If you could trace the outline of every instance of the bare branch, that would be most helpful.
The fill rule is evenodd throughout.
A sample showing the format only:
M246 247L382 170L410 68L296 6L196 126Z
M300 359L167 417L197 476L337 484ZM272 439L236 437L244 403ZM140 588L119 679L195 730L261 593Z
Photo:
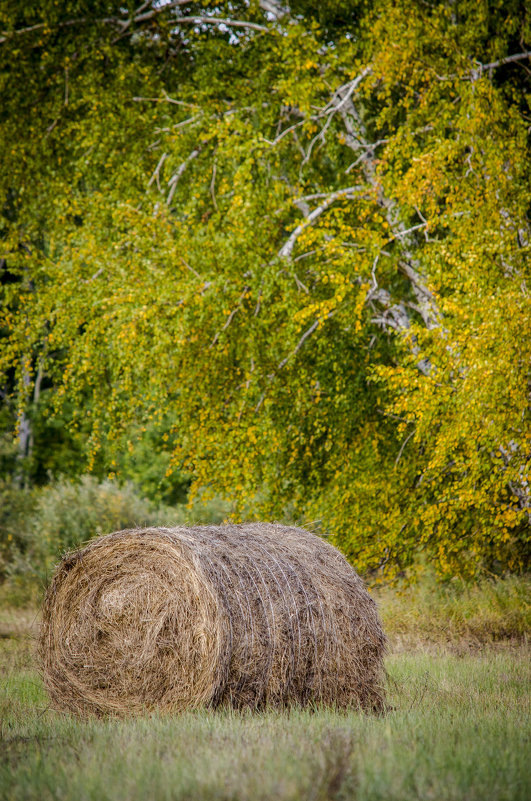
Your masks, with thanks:
M283 369L283 368L293 356L295 356L301 348L306 340L318 327L321 321L322 320L318 318L304 333L299 340L294 350L290 353L281 361L277 367L276 373Z
M372 72L371 68L367 67L354 79L338 88L334 93L332 98L324 108L317 108L317 114L306 117L303 115L302 119L280 132L273 141L263 139L266 143L272 146L276 146L285 136L308 122L317 122L326 117L326 121L323 127L311 142L309 147L303 158L303 163L307 162L317 141L324 141L325 134L335 114L341 110L344 104L348 102L355 90L364 78ZM346 96L341 95L343 90L346 90ZM292 113L296 110L292 108Z
M121 36L134 25L143 23L177 8L189 4L189 0L172 0L162 5L153 7L148 11L144 10L151 4L144 2L128 19L121 19L115 16L96 19L92 19L88 17L77 18L60 22L51 29L53 30L87 24L106 24L118 27ZM266 26L244 20L236 20L229 18L219 18L207 16L183 16L174 18L175 24L192 24L225 25L229 27L236 27L245 28L267 33L270 29ZM12 31L1 31L0 44L12 38L39 30L50 29L47 22L43 22Z
M185 257L179 256L180 260L185 267L195 276L200 280L203 280L201 276L184 258Z
M446 81L460 78L465 80L469 80L473 81L478 79L483 73L497 68L506 64L523 61L531 58L531 51L527 51L520 53L511 55L493 62L486 64L477 61L475 66L465 75L457 73L448 74L448 75L437 76L439 81Z
M189 0L172 0L172 1L156 7L144 12L143 11L147 6L152 4L150 2L142 4L133 14L128 23L132 22L139 23L147 21L160 14L189 3Z
M340 111L348 102L352 96L355 90L360 84L364 78L372 72L372 68L369 66L362 70L362 72L351 81L339 87L334 93L332 98L322 111L320 116L324 116L328 114L334 114Z
M299 261L309 257L316 254L318 251L317 249L313 249L297 256L297 257L293 259L293 263L295 263Z
M131 99L135 102L167 102L178 105L185 106L190 108L197 109L197 105L190 103L174 99L169 96L166 91L163 91L163 97L157 97L153 98L147 97L136 96Z
M405 447L411 438L415 433L417 429L413 429L409 434L404 440L402 444L396 459L395 462L395 467L397 467L400 460Z
M482 64L478 62L478 66L471 71L471 79L473 80L483 73L487 71L495 69L506 64L513 63L531 58L531 51L527 51L522 53L512 55L488 64Z
M212 176L210 184L210 192L215 210L218 211L218 207L216 199L215 190L215 186L216 174L217 168L216 161L214 161L212 171Z
M230 312L226 321L221 329L215 335L209 347L211 348L215 346L219 338L220 334L228 328L237 312L241 308L241 304L250 288L249 286L245 286L240 296L237 301L235 308Z
M269 32L269 28L265 26L243 20L236 20L229 18L218 18L206 16L191 16L189 17L179 17L175 18L176 24L199 24L220 25L224 25L228 27L237 27L260 31L263 32Z
M351 198L357 196L365 189L359 186L355 186L338 190L325 196L324 202L307 215L304 221L299 224L294 230L279 252L279 256L289 260L295 244L297 240L303 232L309 226L331 206L334 202L340 198ZM304 198L299 198L298 201L304 200Z
M341 109L340 113L345 127L347 144L355 153L364 148L366 155L362 162L362 169L364 177L375 193L378 203L383 210L392 235L390 241L399 241L403 263L409 265L403 270L411 282L412 289L417 301L419 312L427 328L437 327L440 322L440 316L435 298L428 288L422 276L421 264L414 254L417 245L412 235L415 230L426 229L427 225L425 221L418 225L407 228L403 221L400 210L395 200L384 193L376 172L374 160L374 151L365 147L369 144L366 134L366 130L362 117L350 99ZM382 317L374 321L383 322L396 330L406 330L409 326L409 315L402 303L401 308L392 307L393 312L388 308Z
M326 133L328 129L332 122L334 114L330 113L327 118L325 123L319 132L311 141L306 152L302 162L303 165L308 163L315 145L320 141L321 147L326 143Z
M420 296L424 298L424 303L420 310L421 315L424 319L424 308L426 301L431 302L433 296L430 290L429 290L419 272L409 263L405 261L400 261L400 267L413 285L416 290L417 298Z
M148 183L148 189L152 185L153 181L156 181L159 192L162 191L159 180L160 176L160 171L168 155L165 151L162 155Z
M289 13L289 9L281 4L278 0L259 0L259 6L265 13L270 15L275 20L279 19Z
M407 237L412 233L418 230L424 229L428 226L428 222L425 221L421 223L410 227L411 228L396 231L392 237L387 240L385 244L389 244L393 241Z
M306 117L298 122L290 126L279 133L274 140L269 140L264 137L263 141L272 146L276 146L286 135L294 131L299 127L303 125L307 122Z
M10 32L4 31L1 32L0 40L0 44L16 36L21 35L45 28L47 28L47 23L39 23L34 25L14 30ZM56 28L60 28L73 26L85 23L89 21L86 17L82 18L78 18L58 23ZM101 21L107 22L110 20L102 20Z
M89 283L95 280L101 275L104 273L104 269L105 268L101 267L89 278L84 280L83 283Z
M366 144L362 143L359 143L360 148L364 149L364 152L353 162L349 166L345 171L345 175L348 175L360 163L367 157L369 153L374 153L376 148L391 141L390 139L381 139L371 143Z
M166 202L169 207L172 200L179 180L189 163L193 160L200 154L202 147L205 143L201 143L203 145L193 150L185 160L179 167L177 171L172 175L168 181L168 185L170 189Z

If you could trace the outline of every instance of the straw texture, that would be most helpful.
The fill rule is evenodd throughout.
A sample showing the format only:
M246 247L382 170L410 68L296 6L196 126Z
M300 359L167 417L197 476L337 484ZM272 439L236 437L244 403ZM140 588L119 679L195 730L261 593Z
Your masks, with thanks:
M337 549L303 529L273 524L256 524L124 530L96 539L84 548L66 556L59 565L44 601L40 651L45 682L55 707L79 714L134 714L154 708L177 711L206 706L230 705L236 708L318 703L340 707L356 706L377 711L382 708L382 664L385 640L374 603L361 580Z

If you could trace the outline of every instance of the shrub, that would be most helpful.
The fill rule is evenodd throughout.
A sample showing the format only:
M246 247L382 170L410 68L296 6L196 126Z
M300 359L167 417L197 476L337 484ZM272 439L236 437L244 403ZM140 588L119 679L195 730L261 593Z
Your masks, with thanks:
M11 481L0 479L0 580L6 575L9 565L20 551L24 549L26 537L27 523L35 504L35 492L19 488Z
M126 528L149 526L219 523L230 513L229 505L218 498L204 499L199 495L189 509L183 504L172 506L158 504L140 496L132 483L121 484L108 480L101 482L91 476L85 476L78 482L63 480L31 492L14 489L12 485L0 484L0 577L5 578L0 594L4 600L17 605L33 602L40 597L49 580L53 566L65 552L99 535Z
M89 476L84 476L78 484L64 480L42 489L38 496L28 527L28 556L34 564L39 564L47 570L58 560L61 554L96 536L120 529L161 524L161 520L175 524L183 522L183 510L157 507L147 499L138 496L132 484L121 485L111 480L100 482Z

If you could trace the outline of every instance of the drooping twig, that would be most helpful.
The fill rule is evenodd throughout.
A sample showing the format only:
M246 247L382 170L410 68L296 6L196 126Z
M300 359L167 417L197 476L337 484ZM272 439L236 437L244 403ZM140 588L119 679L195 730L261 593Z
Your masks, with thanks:
M179 256L180 260L185 267L187 269L195 276L200 280L203 280L200 274L185 260L183 256Z
M303 333L294 349L279 363L273 373L267 375L268 383L261 396L255 408L255 412L258 412L262 405L268 390L271 384L277 375L286 365L300 350L303 346L306 340L316 331L320 324L329 319L335 314L335 310L333 310L324 317L317 318L307 330Z
M237 301L236 305L233 310L229 314L227 319L222 327L215 335L209 347L211 348L215 346L219 338L220 334L228 328L237 312L241 308L241 303L245 297L250 288L249 286L245 286L240 296Z
M159 192L161 192L160 179L159 181L160 175L160 171L165 161L168 156L168 152L162 153L162 155L148 183L148 189L154 181L156 181Z
M199 155L202 149L201 145L191 152L187 158L183 161L175 173L170 178L168 181L168 185L170 188L166 202L169 207L172 200L179 180L189 163Z
M282 247L279 252L279 257L289 260L296 242L303 232L337 200L340 198L351 198L360 194L365 189L359 185L338 190L323 196L326 198L323 202L307 215L305 219L296 227ZM307 198L299 198L298 201L304 200Z
M217 168L216 161L214 161L212 171L212 176L210 184L210 192L215 210L218 211L218 207L216 199L215 190L215 186L216 174Z

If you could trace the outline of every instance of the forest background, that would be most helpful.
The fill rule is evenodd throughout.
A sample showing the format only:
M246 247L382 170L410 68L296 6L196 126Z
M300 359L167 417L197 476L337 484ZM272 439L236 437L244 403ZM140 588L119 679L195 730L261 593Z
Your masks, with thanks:
M521 0L374 0L170 2L97 0L0 1L0 220L1 318L0 571L11 580L48 571L61 552L95 533L143 522L263 518L298 522L330 538L362 572L374 579L413 574L429 564L443 578L521 573L529 561L531 436L530 169L530 9Z

